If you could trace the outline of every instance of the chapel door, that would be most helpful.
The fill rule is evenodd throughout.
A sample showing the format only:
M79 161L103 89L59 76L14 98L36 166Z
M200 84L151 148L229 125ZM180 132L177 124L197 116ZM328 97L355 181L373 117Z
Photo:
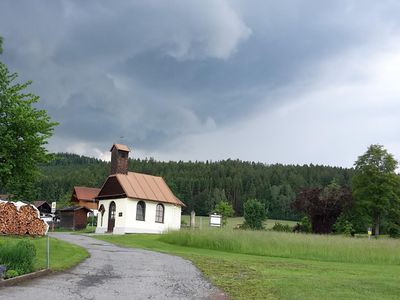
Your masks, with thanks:
M116 206L115 202L113 200L110 204L109 208L108 225L108 232L113 232L113 231L115 224Z

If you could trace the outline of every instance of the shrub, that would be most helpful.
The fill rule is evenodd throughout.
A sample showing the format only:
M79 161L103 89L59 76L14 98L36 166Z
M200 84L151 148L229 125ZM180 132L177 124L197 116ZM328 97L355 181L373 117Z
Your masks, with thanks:
M353 224L349 221L342 217L339 217L337 221L333 226L334 232L339 233L341 233L348 236L354 236L355 232L355 230Z
M216 213L222 215L222 225L225 226L226 226L228 217L232 217L234 213L234 211L232 205L228 202L224 201L220 201L215 207L215 209L214 209Z
M283 224L279 222L276 222L272 228L272 230L280 232L292 232L292 227L287 224Z
M300 222L301 227L301 231L303 232L310 233L312 230L312 228L310 220L308 217L303 217L301 220L301 224Z
M16 243L4 244L0 245L0 264L6 265L8 270L14 270L18 272L18 274L23 274L28 273L34 271L34 261L36 254L36 249L32 243L26 240L21 240Z
M245 224L251 229L263 229L263 223L266 219L265 207L262 203L255 199L251 199L247 201L246 201L244 205L244 214Z
M97 226L97 216L89 216L87 219L87 223L88 225L92 225L93 223L93 226Z
M12 270L7 270L5 274L5 279L11 278L19 276L19 273L15 270L10 269Z
M310 233L311 231L311 223L308 217L303 217L301 221L294 226L292 230L294 232L299 232Z

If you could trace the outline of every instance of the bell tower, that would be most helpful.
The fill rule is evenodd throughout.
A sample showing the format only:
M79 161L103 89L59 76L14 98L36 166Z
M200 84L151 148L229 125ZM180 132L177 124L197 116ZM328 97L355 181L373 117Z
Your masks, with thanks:
M128 161L130 149L125 145L119 144L114 144L110 150L111 154L111 175L116 174L128 174Z

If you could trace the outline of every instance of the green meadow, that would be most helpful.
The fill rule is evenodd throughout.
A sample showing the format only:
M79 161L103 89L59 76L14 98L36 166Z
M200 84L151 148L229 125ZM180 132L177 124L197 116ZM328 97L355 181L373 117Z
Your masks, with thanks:
M50 250L50 269L55 271L59 271L67 269L77 264L89 256L89 253L83 248L54 238L50 238L49 242ZM37 270L47 268L47 253L46 249L47 241L47 237L22 237L4 236L0 236L0 243L15 243L22 239L26 239L33 243L36 249L35 268Z
M249 231L213 228L198 230L183 230L160 235L147 235L137 234L118 236L95 236L96 238L122 246L148 249L181 256L192 261L209 280L234 299L400 299L400 240L355 238L339 236L324 236L307 234L282 233L267 231Z
M209 228L209 217L207 216L196 216L195 219L195 227L199 229L204 229ZM267 219L264 223L264 227L267 229L271 229L276 222L278 222L285 225L286 224L292 226L296 225L297 222L288 220L281 220ZM228 218L226 226L225 230L226 229L232 229L236 228L244 222L244 218L242 217L231 217L233 218ZM188 215L182 215L182 221L185 227L190 225L190 216Z

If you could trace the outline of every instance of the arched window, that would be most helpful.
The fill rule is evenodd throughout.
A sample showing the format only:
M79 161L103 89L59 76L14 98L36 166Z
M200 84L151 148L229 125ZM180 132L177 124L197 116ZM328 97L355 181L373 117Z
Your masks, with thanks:
M136 216L136 220L143 221L145 221L145 214L146 206L144 202L143 201L139 201L137 204Z
M156 211L155 222L160 223L164 223L164 205L162 204L157 204L156 209Z
M102 204L101 203L99 210L99 211L101 215L101 222L100 226L103 226L103 218L105 211L104 205Z

